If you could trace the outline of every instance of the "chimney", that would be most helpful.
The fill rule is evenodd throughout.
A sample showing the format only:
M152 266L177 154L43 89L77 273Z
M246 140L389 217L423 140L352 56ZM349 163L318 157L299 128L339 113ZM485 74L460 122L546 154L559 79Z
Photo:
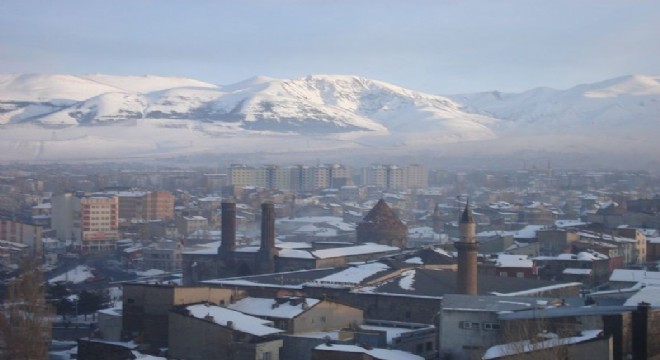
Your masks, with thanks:
M219 252L225 254L235 250L236 244L236 203L230 199L225 199L221 205L222 210L221 219L221 225L222 229L221 238L221 244Z
M263 274L275 272L275 255L277 254L277 250L275 247L275 229L274 231L275 215L274 205L272 201L267 201L262 204L261 236L261 242L259 252L258 273Z
M275 232L274 228L275 216L274 204L270 201L267 201L262 204L261 237L261 246L260 251L264 252L268 252L269 255L274 255L275 249Z

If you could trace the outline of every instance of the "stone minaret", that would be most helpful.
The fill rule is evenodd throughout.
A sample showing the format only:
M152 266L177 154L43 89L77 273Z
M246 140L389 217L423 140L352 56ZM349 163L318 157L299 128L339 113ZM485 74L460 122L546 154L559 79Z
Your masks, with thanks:
M275 247L275 211L273 202L267 201L262 204L261 236L258 264L260 274L261 273L269 273L274 272L275 269L274 258L277 253L277 249Z
M222 211L221 218L221 225L222 229L221 238L221 244L218 252L225 255L235 250L236 246L236 203L232 200L227 199L222 201L221 207Z
M458 294L477 295L477 254L478 244L476 241L476 225L468 202L460 218L459 225L460 240L454 244L458 253L457 289Z

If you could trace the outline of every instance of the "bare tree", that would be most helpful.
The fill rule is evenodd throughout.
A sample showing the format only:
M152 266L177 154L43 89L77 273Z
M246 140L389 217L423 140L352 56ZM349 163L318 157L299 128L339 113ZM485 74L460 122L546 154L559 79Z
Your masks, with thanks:
M8 290L7 297L1 306L2 312L0 316L0 359L46 359L48 346L51 338L51 332L54 313L51 306L47 302L45 296L45 284L43 276L36 261L31 258L25 258L20 267L20 275L8 284Z

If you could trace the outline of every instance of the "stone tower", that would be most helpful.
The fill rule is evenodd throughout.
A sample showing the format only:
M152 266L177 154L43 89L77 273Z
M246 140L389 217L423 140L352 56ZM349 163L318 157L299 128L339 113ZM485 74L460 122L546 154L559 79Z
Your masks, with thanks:
M277 254L277 250L275 246L275 211L273 202L267 201L261 204L262 209L261 232L261 241L258 253L257 265L260 273L271 273L275 271L275 257Z
M459 241L454 244L457 250L458 254L457 289L458 294L477 295L477 256L478 244L476 241L476 225L468 202L460 218L459 225L459 229L460 237Z
M382 198L377 203L357 226L357 243L364 243L370 242L399 247L406 248L407 242L407 236L408 228Z

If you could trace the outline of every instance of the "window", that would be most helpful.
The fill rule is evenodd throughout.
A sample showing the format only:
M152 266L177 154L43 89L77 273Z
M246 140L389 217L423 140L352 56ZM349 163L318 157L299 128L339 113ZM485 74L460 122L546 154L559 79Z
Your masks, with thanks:
M433 343L431 342L427 342L426 345L426 351L428 352L433 350Z
M483 324L483 329L489 331L499 330L500 328L500 324L496 323L492 323L486 322L484 323Z
M133 304L135 302L134 299L130 298L128 298L127 301L128 304Z
M422 354L424 350L424 344L421 343L416 345L416 354Z
M477 322L462 321L459 323L459 327L463 329L478 329L480 328L480 324Z
M266 352L262 353L262 360L271 360L272 357L270 356L272 355L271 352Z

